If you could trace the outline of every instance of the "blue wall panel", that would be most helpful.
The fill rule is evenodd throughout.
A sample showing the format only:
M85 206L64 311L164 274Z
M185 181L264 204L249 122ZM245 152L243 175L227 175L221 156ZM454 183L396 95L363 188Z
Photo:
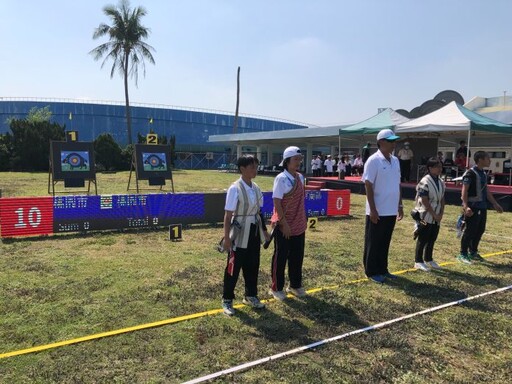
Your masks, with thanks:
M80 141L92 141L103 132L110 133L119 144L123 145L127 144L125 109L124 105L95 104L75 102L35 101L0 100L0 134L9 132L7 118L25 118L32 107L43 108L48 106L52 114L52 121L66 126L67 130L78 130ZM232 134L234 116L217 113L137 106L131 106L133 142L136 142L137 132L145 136L152 129L156 134L168 136L176 135L176 150L188 150L187 146L196 148L200 147L207 151L208 147L219 146L207 142L209 135ZM247 117L239 117L238 128L238 133L246 133L292 129L307 128L298 124ZM68 118L72 113L72 120ZM149 123L152 117L153 123Z

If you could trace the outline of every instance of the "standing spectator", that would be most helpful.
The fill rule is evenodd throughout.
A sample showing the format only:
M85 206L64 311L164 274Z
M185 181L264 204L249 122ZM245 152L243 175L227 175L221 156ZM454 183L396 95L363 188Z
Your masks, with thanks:
M414 156L413 152L410 148L410 142L405 142L403 148L398 152L398 156L400 165L401 179L402 182L406 181L409 182L410 180L410 173L412 165L412 161Z
M445 185L440 177L443 167L442 163L437 157L433 157L428 160L426 165L427 173L420 181L416 187L417 195L415 209L419 214L422 222L418 224L414 268L429 272L430 268L437 269L441 268L433 259L433 252L434 244L437 239L441 222L443 217L445 202L444 196L445 190Z
M343 156L344 160L345 168L345 175L347 176L351 176L352 172L352 165L349 159L350 156L348 154L347 156Z
M441 164L445 163L444 162L444 157L443 152L439 151L437 153L437 157Z
M307 222L304 203L305 197L304 176L297 172L303 159L299 147L292 146L285 149L281 165L285 170L274 179L273 194L274 209L271 220L274 231L274 251L271 268L272 283L270 292L275 299L283 301L286 296L283 290L284 286L286 262L288 262L289 287L285 290L297 297L302 297L306 295L302 282L302 269L304 254L306 223Z
M317 177L321 176L322 160L320 155L317 155L315 159L316 174L315 172L314 175L314 176L318 176Z
M316 171L317 167L316 169L317 164L316 161L316 157L313 157L312 161L311 159L311 171L312 169L313 176L317 176Z
M471 155L471 153L468 149L464 140L461 140L459 143L459 147L456 152L456 158L459 154L463 154L464 158L470 157Z
M337 169L339 177L339 179L345 179L346 172L346 168L347 166L345 162L345 158L343 155L339 160L337 165Z
M257 174L258 159L250 155L244 155L237 160L238 169L241 173L241 177L229 187L226 197L224 221L224 239L223 248L227 251L228 259L224 274L223 298L222 305L224 313L230 316L236 314L233 306L234 292L241 268L243 272L245 283L245 295L242 302L258 310L265 307L259 300L257 296L257 284L260 261L260 246L262 241L269 238L260 209L263 205L263 195L257 184L252 181Z
M319 157L320 160L319 165L319 175L317 176L321 177L324 176L325 173L324 158L321 154Z
M396 140L400 138L390 129L384 129L379 132L377 139L378 151L371 156L365 164L362 179L365 183L366 195L366 217L364 254L363 261L366 274L372 281L383 284L386 278L395 279L395 275L388 272L388 259L389 247L396 220L403 219L403 209L400 186L400 172L398 159L391 154L395 150Z
M362 161L364 165L370 156L370 152L371 144L370 142L366 142L368 143L363 147L362 154Z
M358 176L363 173L363 160L362 160L360 155L358 153L355 158L352 166L353 172L354 173Z
M483 151L477 151L474 156L475 165L464 173L463 177L462 194L461 198L465 223L465 229L461 239L461 250L457 258L460 262L470 264L474 261L482 261L484 260L478 252L479 243L486 227L487 209L487 202L489 201L498 213L502 213L503 209L497 202L487 186L487 176L483 169L490 166L490 159L489 154Z
M448 172L452 179L457 177L457 172L454 167L456 165L451 157L447 157L444 161L443 164L443 168L445 172L447 175L448 177Z
M333 166L335 165L335 161L333 159L332 161L331 155L327 155L327 159L325 160L324 164L326 171L326 176L330 177L333 176Z
M464 153L461 152L457 154L454 162L458 169L458 172L465 172L466 168L467 160L464 154Z

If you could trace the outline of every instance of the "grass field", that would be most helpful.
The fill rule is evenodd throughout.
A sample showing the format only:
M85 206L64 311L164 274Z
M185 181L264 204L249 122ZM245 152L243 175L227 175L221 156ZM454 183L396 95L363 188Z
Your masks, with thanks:
M481 243L481 254L509 251L470 266L452 263L460 245L453 229L458 207L448 206L435 251L436 261L450 263L440 272L405 271L397 281L381 286L366 281L346 284L363 277L362 256L364 225L364 196L351 195L351 218L320 219L316 229L307 232L304 274L305 288L332 287L300 299L289 299L282 303L270 300L265 311L255 311L243 306L232 319L218 314L149 329L29 354L0 359L0 383L177 383L417 311L512 284L512 214L489 212L487 232ZM168 242L166 230L113 232L2 241L0 246L0 354L55 342L219 308L225 258L213 249L222 232L221 226L198 226L185 227L182 242ZM215 382L261 383L505 383L512 377L512 321L512 293L507 291L402 322L380 330L358 335L303 353L220 378ZM176 191L223 191L238 175L207 171L176 171L173 178ZM409 270L414 263L413 220L407 217L395 228L390 254L390 271ZM47 174L2 174L0 180L3 197L47 194ZM126 173L98 175L99 193L125 193L128 177ZM262 250L259 284L260 298L268 299L271 250ZM257 181L263 190L271 190L273 178L257 177ZM241 277L237 287L237 303L241 301L244 281ZM405 201L405 212L410 210L413 202Z

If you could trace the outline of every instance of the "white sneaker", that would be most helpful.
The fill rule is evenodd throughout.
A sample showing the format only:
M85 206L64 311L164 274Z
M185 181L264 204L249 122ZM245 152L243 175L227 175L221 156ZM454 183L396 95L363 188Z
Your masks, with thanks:
M428 272L430 271L429 267L424 263L415 263L414 266L415 269L418 269L423 271Z
M306 296L307 294L304 289L303 287L297 288L288 287L286 290L286 292L290 293L296 297L298 297L298 298Z
M243 299L243 303L253 308L257 309L261 309L265 308L265 305L262 303L260 301L256 296L245 296Z
M281 290L282 291L275 291L271 289L270 288L269 292L276 300L283 301L285 300L286 296L285 292Z
M442 267L438 265L435 261L432 260L432 261L427 262L428 266L429 266L433 269L442 269Z
M233 300L223 299L222 303L223 313L229 316L233 316L235 313L235 311L233 307Z

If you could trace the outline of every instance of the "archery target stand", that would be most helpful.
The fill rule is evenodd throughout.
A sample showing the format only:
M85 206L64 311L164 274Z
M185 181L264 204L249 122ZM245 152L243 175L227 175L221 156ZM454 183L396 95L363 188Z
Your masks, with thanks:
M139 180L147 180L150 186L159 186L158 191L163 191L163 186L166 185L166 180L170 180L171 188L170 192L174 193L174 188L171 165L171 149L170 145L147 144L136 144L132 157L129 177L127 191L135 189L137 193L144 188L139 187ZM132 174L135 169L135 188L130 188L132 178ZM143 190L156 190L153 188L146 188Z

